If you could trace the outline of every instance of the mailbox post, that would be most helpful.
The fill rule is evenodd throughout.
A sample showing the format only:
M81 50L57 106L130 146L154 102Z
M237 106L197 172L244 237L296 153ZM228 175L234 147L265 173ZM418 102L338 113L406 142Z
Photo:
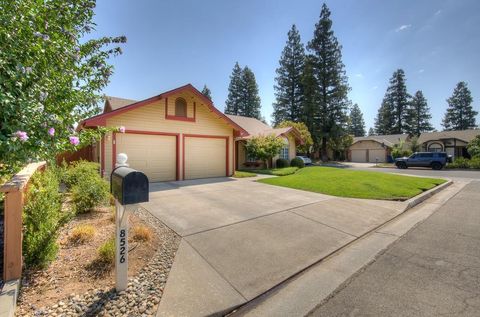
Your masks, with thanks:
M138 203L148 202L149 196L149 186L148 179L143 173L130 168L126 162L128 158L126 154L121 153L117 155L117 161L116 166L111 175L111 192L115 200L116 213L115 215L116 233L115 246L116 250L115 257L115 283L117 292L127 289L128 277L128 222L129 212L133 211L138 207Z

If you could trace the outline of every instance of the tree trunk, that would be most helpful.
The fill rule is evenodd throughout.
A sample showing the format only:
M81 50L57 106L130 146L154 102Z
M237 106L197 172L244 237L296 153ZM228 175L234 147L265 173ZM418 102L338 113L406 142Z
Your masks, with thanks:
M321 160L324 162L328 161L327 144L327 139L326 137L322 137L321 150Z

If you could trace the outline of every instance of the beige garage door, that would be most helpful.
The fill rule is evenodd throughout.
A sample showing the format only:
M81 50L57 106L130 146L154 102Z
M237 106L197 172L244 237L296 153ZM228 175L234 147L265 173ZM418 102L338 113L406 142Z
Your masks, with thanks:
M366 157L367 150L352 150L351 153L351 161L354 162L358 162L363 163L367 162L367 155Z
M185 171L184 179L192 179L214 177L226 176L226 140L223 138L211 138L189 137L185 137L184 141L185 143L185 150L184 173Z
M128 157L128 162L131 167L145 173L151 182L166 181L176 180L176 136L133 134L119 134L116 135L116 153L126 153Z
M376 162L376 158L378 158L378 162L385 162L386 158L385 150L383 149L375 149L377 150L370 149L369 152L369 162L374 163Z

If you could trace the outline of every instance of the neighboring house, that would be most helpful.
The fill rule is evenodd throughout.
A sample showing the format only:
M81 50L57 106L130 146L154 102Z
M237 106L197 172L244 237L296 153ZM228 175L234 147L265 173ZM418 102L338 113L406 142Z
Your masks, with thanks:
M348 151L348 157L350 162L369 162L373 163L378 162L387 162L387 156L390 155L392 149L395 144L399 144L402 142L406 143L410 140L408 134L397 134L395 135L381 135L361 137L355 137L353 142Z
M112 97L107 97L103 114L86 119L79 124L79 129L102 127L125 127L125 133L111 132L105 135L100 142L93 147L94 160L100 162L103 176L108 177L114 167L117 154L122 152L128 155L128 162L130 166L145 173L151 182L226 176L232 175L237 165L236 158L237 143L249 137L249 133L235 121L215 108L211 101L189 84L141 101L136 101Z
M259 167L260 163L255 157L251 157L247 152L245 146L247 140L253 136L268 135L272 134L283 139L285 144L280 153L268 164L271 166L275 166L276 159L281 158L291 161L296 155L297 145L304 143L299 133L294 127L278 128L273 128L258 119L247 117L232 115L225 115L230 119L244 129L249 135L236 138L236 169Z
M422 151L435 152L445 152L453 157L463 157L470 158L466 147L468 143L478 135L480 135L480 130L470 130L448 131L422 133L417 141L421 145Z

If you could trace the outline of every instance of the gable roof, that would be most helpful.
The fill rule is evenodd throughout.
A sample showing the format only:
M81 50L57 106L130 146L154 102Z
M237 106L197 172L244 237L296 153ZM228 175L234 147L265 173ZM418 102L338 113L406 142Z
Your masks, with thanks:
M124 106L86 119L79 123L78 129L88 127L105 126L107 118L115 116L122 113L136 109L180 92L185 91L190 91L198 98L202 100L209 110L214 113L228 124L233 127L234 130L238 131L241 136L248 135L248 132L217 109L216 109L211 100L206 97L191 84L185 85L146 99L129 104Z
M418 140L419 143L424 143L429 141L447 139L453 139L453 138L464 141L464 142L468 143L478 135L480 135L480 129L472 129L470 130L445 131L435 132L426 132L421 134Z
M398 144L403 141L405 143L408 139L408 134L394 134L390 135L379 135L360 137L354 137L354 141L352 144L362 141L374 141L376 142L385 144L387 146L391 147L396 144Z
M235 115L225 115L230 119L235 122L243 128L248 132L248 136L244 137L245 140L253 136L274 134L276 137L292 132L301 144L303 140L299 132L293 127L277 128L273 128L265 123L255 118L248 117Z
M123 107L131 104L137 102L136 100L122 98L110 96L106 96L105 98L104 113L119 109Z

